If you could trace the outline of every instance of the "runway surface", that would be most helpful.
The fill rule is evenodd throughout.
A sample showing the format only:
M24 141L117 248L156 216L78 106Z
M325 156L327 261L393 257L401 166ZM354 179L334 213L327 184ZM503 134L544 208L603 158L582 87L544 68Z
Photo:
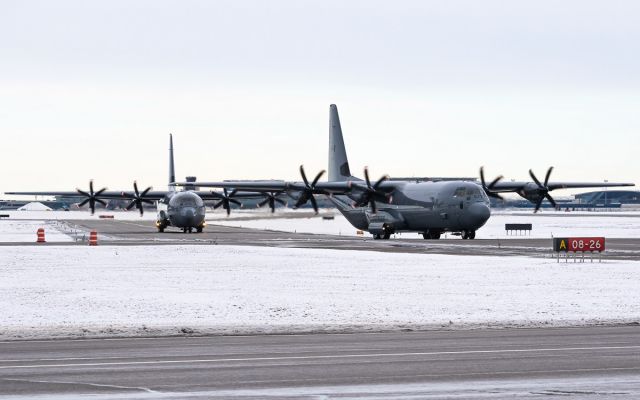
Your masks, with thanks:
M101 244L116 245L165 245L169 244L236 245L302 248L317 248L412 253L423 253L469 255L496 255L503 256L524 255L538 257L551 257L552 239L534 239L525 237L505 239L486 239L464 240L457 239L437 240L406 239L374 240L368 235L361 237L271 231L209 224L203 233L184 233L179 229L170 228L164 233L158 233L152 221L98 220L69 220L65 223L72 229L80 231L78 237L86 241L90 230L98 230ZM640 260L640 238L614 238L607 240L607 250L603 256L609 259L623 259ZM68 245L87 244L81 242L56 243L56 245ZM16 243L0 243L0 245L19 245ZM21 243L21 245L37 245L34 243Z
M31 396L41 395L71 398L85 394L102 394L96 398L335 398L353 397L436 398L512 398L516 395L526 398L544 395L562 395L573 398L588 398L592 395L637 398L640 394L640 326L553 329L528 329L347 334L194 337L0 342L0 395Z

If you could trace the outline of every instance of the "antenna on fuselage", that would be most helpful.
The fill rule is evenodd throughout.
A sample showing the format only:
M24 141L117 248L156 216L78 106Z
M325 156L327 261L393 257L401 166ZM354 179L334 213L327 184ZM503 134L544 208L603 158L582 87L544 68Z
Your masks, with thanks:
M174 159L173 144L172 135L170 132L170 137L169 158L169 183L168 190L170 191L174 191L176 190L175 186L172 186L171 183L175 182L175 172Z

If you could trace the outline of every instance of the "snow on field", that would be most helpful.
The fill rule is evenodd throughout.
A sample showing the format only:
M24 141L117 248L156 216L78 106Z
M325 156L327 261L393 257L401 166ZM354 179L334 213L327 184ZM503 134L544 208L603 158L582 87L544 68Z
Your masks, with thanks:
M35 242L37 238L37 231L40 227L45 229L45 239L49 242L64 242L73 241L70 236L61 231L62 227L52 221L41 221L37 220L21 221L0 219L0 242Z
M63 220L76 219L80 220L91 219L99 219L103 215L113 216L117 219L128 220L144 220L155 221L156 217L156 211L150 210L141 217L138 211L125 211L97 210L94 216L87 210L63 211L29 211L7 210L2 210L2 214L9 214L9 219L20 220Z
M537 238L546 238L564 236L600 236L626 238L640 236L640 214L628 214L612 213L604 214L596 213L584 214L546 212L538 214L528 213L502 213L494 212L485 226L478 230L476 239L507 238L513 236L508 236L504 228L506 223L532 223L533 227L530 237ZM215 224L270 230L339 235L356 235L356 229L340 214L336 212L334 220L324 220L320 217L304 218L275 218L248 220L242 220L232 219L211 221ZM395 236L405 239L423 239L416 233L401 233ZM454 238L455 236L445 235L445 237Z
M0 258L0 338L75 336L137 335L195 333L234 333L383 330L387 329L456 328L510 326L551 326L640 321L640 263L628 261L587 264L557 264L554 259L515 257L483 257L296 249L220 246L30 247L2 247Z

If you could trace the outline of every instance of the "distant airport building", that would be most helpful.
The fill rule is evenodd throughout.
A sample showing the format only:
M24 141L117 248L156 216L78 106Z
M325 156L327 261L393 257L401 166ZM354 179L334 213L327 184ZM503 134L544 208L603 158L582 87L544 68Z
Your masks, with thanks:
M575 199L577 203L595 206L601 206L608 207L614 205L636 205L640 204L640 191L618 190L608 190L606 191L594 191L575 195Z

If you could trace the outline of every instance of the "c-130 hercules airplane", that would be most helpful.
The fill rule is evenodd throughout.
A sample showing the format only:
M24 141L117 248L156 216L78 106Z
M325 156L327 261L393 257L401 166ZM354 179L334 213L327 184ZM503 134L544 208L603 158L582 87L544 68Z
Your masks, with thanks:
M546 198L555 208L556 204L549 192L556 189L631 186L633 183L597 183L549 182L552 167L547 171L544 182L540 182L533 172L529 171L533 182L501 182L502 175L486 185L482 167L480 171L480 183L460 180L442 181L410 182L406 180L395 180L385 175L372 184L366 166L364 170L364 180L351 175L342 133L337 107L332 104L330 110L328 182L319 182L325 171L320 171L310 183L303 168L299 166L303 182L265 181L174 183L179 186L190 185L201 187L214 187L265 193L271 196L283 193L299 192L294 208L310 202L317 213L317 206L314 195L319 194L327 195L332 202L355 228L371 233L377 239L389 239L394 232L419 232L426 239L438 239L446 231L466 239L474 239L477 230L483 226L491 215L489 197L501 198L500 193L514 192L537 205L535 211L539 211L542 201Z
M116 199L131 200L126 209L137 208L142 216L144 212L143 204L157 204L157 215L156 226L159 232L163 232L169 226L177 227L186 233L195 230L201 233L206 225L205 218L205 200L218 200L214 208L223 207L229 214L232 203L241 205L237 198L249 198L262 197L262 193L239 193L235 190L228 193L226 189L222 192L186 190L178 191L171 183L175 181L175 170L172 135L170 133L169 162L169 186L167 191L153 191L151 186L140 192L136 181L133 184L134 191L108 191L106 187L94 192L93 181L89 182L89 191L79 190L69 191L31 192L9 192L5 194L17 195L56 196L69 198L86 197L83 201L78 204L81 208L88 203L92 216L95 212L96 203L106 206L105 200ZM275 200L280 202L281 198Z

